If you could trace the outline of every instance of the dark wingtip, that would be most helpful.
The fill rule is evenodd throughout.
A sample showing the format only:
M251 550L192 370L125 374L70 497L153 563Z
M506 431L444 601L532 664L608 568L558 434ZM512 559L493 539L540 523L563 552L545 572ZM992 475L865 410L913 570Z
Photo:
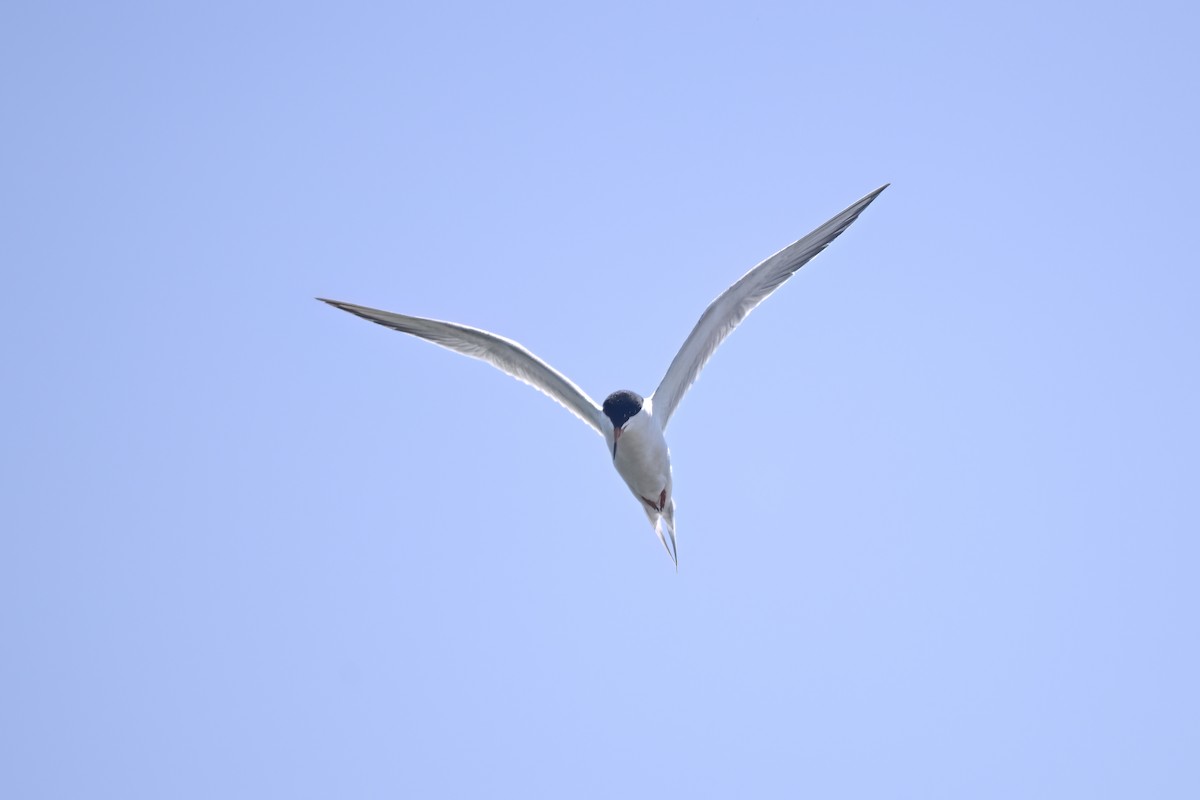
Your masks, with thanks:
M345 302L333 300L321 297L316 297L315 299L336 308L350 313L357 314L353 305Z
M865 195L846 209L846 211L855 211L850 221L851 223L864 210L886 189L892 184L886 183ZM845 226L848 227L850 223Z

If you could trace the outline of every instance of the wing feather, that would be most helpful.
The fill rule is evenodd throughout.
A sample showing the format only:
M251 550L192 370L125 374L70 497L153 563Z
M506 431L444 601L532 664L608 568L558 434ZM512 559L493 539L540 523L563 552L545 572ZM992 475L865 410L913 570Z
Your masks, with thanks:
M654 415L664 430L680 401L720 344L749 313L805 264L824 249L854 222L861 213L889 184L885 184L856 202L804 237L758 264L711 303L702 315L673 360L660 384L652 396Z
M454 323L404 315L322 298L316 298L330 305L391 329L416 336L448 349L486 362L548 396L603 435L602 408L574 383L517 342L480 329Z

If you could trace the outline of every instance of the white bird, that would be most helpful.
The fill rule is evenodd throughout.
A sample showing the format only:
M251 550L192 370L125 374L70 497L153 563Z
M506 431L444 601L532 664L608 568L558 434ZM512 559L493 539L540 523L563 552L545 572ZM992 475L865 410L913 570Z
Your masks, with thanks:
M761 262L709 304L672 362L657 389L646 399L630 390L615 391L600 405L562 374L515 341L466 325L404 315L322 298L317 299L371 321L489 363L551 397L602 435L615 467L645 511L659 539L677 568L675 515L670 458L664 432L678 404L718 346L753 309L852 224L859 215L889 184L885 184L856 202L801 239Z

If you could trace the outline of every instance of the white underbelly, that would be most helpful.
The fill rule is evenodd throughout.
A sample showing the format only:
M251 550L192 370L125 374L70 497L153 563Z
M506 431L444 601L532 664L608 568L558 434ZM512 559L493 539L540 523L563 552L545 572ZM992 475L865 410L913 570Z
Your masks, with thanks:
M623 432L617 444L614 465L633 493L657 504L663 492L670 496L671 476L669 453L666 443L660 432L646 426L641 429L628 430Z

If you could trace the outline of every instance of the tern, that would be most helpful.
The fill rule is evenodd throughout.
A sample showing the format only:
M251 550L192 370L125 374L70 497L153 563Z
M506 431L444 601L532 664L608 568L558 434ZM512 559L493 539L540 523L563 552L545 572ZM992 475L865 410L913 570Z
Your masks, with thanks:
M490 332L456 323L410 316L323 298L316 299L391 329L416 336L443 347L486 362L549 396L602 435L616 470L642 506L659 539L678 570L672 473L665 431L678 404L719 345L750 312L851 225L863 211L889 184L885 184L857 201L807 235L759 263L713 301L703 313L652 394L646 398L630 390L615 391L600 405L568 378L515 341Z

